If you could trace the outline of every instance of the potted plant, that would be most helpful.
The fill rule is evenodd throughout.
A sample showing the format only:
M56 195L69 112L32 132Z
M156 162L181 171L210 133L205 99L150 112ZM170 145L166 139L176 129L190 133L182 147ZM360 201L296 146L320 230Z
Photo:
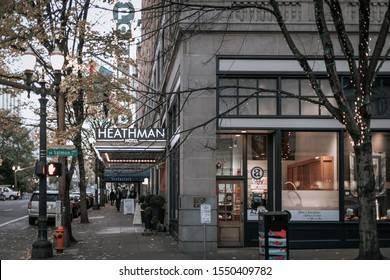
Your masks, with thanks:
M150 200L149 204L152 209L152 219L154 227L157 226L158 223L162 224L164 223L164 219L165 209L163 209L164 206L166 201L164 197L160 195L154 195Z
M138 198L138 203L141 204L145 202L145 195L139 195Z
M149 204L150 203L150 199L154 196L156 195L153 194L149 194L145 196L145 202Z
M143 202L140 204L141 214L141 219L142 223L145 223L145 210L148 206L149 208L149 204L145 202Z
M164 219L165 209L163 209L163 208L165 204L165 199L163 196L159 195L154 195L150 194L152 195L147 195L145 198L145 202L141 204L140 208L144 210L140 214L143 215L143 221L145 224L145 231L157 230L157 226L160 224L160 225L164 223ZM141 218L142 220L142 215Z
M153 214L152 215L153 210L152 207L149 206L145 208L144 213L144 219L145 227L145 231L149 231L152 230L152 226L151 222Z

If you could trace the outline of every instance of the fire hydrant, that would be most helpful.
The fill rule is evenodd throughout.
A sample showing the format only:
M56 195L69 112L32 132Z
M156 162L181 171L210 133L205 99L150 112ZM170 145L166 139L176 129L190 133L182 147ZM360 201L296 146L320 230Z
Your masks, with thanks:
M64 235L65 231L63 227L59 225L53 236L56 240L56 245L55 249L56 249L58 253L62 253L65 248L64 247Z

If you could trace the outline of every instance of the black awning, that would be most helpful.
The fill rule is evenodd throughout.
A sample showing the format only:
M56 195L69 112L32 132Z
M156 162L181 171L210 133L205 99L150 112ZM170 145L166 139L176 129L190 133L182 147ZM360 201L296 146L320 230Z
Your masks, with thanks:
M143 182L145 178L149 178L150 174L150 170L144 170L140 171L136 170L116 169L106 169L104 172L104 180L107 182Z

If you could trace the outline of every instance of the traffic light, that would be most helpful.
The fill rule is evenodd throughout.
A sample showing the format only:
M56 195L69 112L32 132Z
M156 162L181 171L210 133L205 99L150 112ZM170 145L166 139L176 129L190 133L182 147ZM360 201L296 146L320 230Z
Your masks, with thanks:
M49 162L47 166L47 175L50 176L61 176L62 174L62 167L61 163L55 162Z

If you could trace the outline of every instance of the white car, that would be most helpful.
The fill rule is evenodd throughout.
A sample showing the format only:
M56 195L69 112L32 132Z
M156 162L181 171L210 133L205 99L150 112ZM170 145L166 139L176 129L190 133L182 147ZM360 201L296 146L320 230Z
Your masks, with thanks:
M15 191L8 187L0 187L0 192L3 193L5 199L14 200L20 199L19 198L19 192Z
M37 191L32 194L32 195L28 204L29 224L34 226L39 216L39 192ZM49 191L48 189L46 197L47 205L47 216L48 220L55 220L56 216L56 202L59 198L58 197L58 191Z

